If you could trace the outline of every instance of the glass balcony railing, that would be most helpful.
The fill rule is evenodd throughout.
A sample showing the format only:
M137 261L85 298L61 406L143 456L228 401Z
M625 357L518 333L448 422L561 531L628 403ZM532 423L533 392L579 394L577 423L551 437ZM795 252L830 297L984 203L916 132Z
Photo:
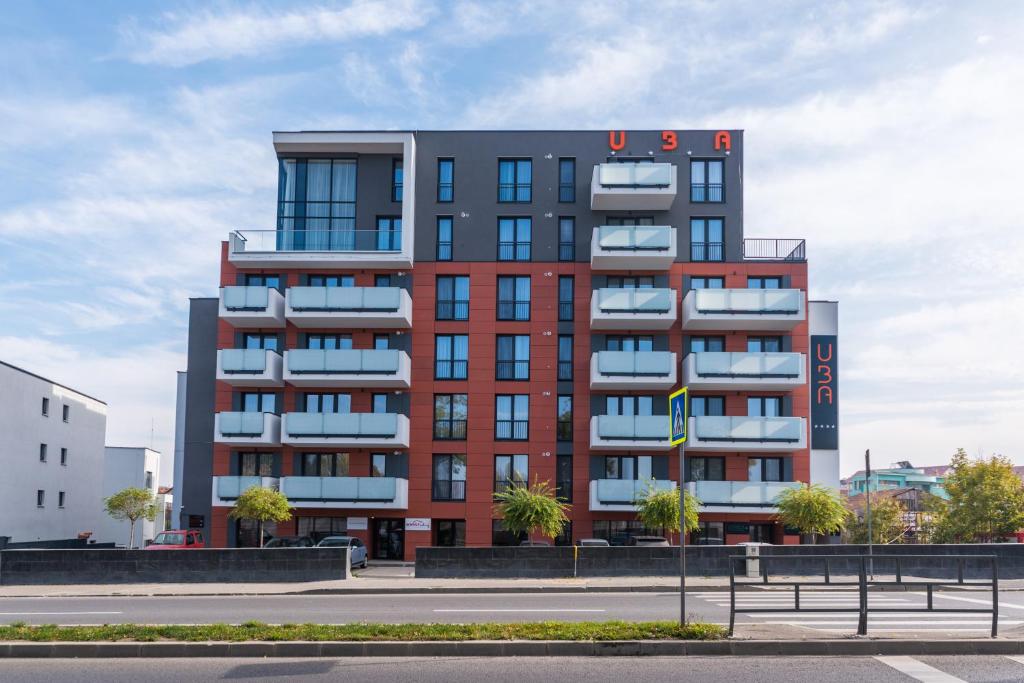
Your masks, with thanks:
M294 412L285 415L286 434L291 437L376 438L395 438L398 434L398 415L394 413L308 413Z
M600 249L611 251L636 251L647 252L670 251L672 244L672 227L668 226L598 226L597 231L597 244Z
M698 416L693 418L695 422L693 433L696 442L765 443L790 444L800 444L803 440L803 420L799 417L718 416Z
M218 413L218 422L220 434L224 436L238 436L257 437L263 434L265 426L264 412L224 412Z
M798 314L801 310L801 299L803 292L796 289L741 289L707 289L693 290L696 312L703 314L754 314L759 315Z
M282 479L282 491L291 501L305 501L384 502L394 501L397 494L397 479L393 477L337 477L291 476Z
M378 229L358 229L336 228L335 229L273 230L240 230L235 232L243 253L266 253L319 251L324 252L396 252L402 250L402 234L400 230Z
M598 176L600 185L606 187L623 187L630 188L653 187L668 187L671 183L671 172L672 164L666 163L631 162L622 162L618 163L600 163Z
M269 296L270 288L265 286L227 286L223 288L222 297L224 308L229 311L262 311L267 309L269 305Z
M687 482L687 492L697 497L703 505L759 505L764 506L773 505L781 493L788 489L803 486L798 482L762 482L740 481L705 481Z
M288 289L289 307L294 311L334 311L365 312L398 312L401 306L401 289L396 287L324 287L296 286Z
M220 353L221 371L226 374L260 374L267 371L268 349L222 349Z
M697 352L695 356L695 374L699 378L800 378L804 359L802 354L783 352L776 353L762 352Z
M672 491L675 487L675 482L662 480L626 479L598 479L593 481L596 486L596 500L602 504L633 505L638 497L643 495L652 488L657 491Z
M396 350L382 349L337 349L331 350L309 349L293 349L286 353L288 371L293 374L357 374L386 375L399 373L400 365L400 352Z
M669 289L655 289L603 288L598 290L598 308L603 313L668 314L672 309L673 291Z
M674 353L661 351L598 351L597 356L597 369L599 374L603 376L642 377L666 377L672 374Z
M660 415L627 416L617 415L599 415L597 419L597 436L603 440L652 441L668 441L668 421L666 416Z
M241 493L254 486L276 489L278 482L278 478L255 476L216 476L216 483L217 497L222 500L234 500L238 498Z

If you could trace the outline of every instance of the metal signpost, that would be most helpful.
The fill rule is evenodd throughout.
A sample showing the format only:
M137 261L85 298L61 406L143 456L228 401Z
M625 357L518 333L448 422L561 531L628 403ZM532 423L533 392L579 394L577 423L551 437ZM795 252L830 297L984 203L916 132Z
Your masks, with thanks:
M671 446L679 446L679 462L680 522L679 538L680 546L680 625L686 625L686 602L685 591L686 587L685 542L686 525L685 512L685 462L684 443L687 437L687 386L669 395L669 417Z

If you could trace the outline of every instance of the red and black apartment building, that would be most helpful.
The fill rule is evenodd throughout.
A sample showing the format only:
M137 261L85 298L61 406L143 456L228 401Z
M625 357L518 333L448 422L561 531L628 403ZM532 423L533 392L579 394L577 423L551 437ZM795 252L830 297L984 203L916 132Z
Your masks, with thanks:
M743 237L743 131L537 131L275 132L279 177L276 221L264 229L236 230L222 243L219 298L192 300L182 440L181 526L205 528L214 547L256 545L256 526L227 517L240 492L254 485L278 488L294 506L293 520L269 527L270 535L359 536L378 559L413 559L416 546L519 544L494 512L494 493L515 483L546 481L571 505L570 522L555 543L598 537L619 545L649 530L637 521L633 500L645 489L679 487L679 450L670 445L668 394L687 385L690 413L683 485L701 500L701 526L692 543L799 542L799 536L775 521L773 501L786 487L836 478L835 303L809 301L804 240Z

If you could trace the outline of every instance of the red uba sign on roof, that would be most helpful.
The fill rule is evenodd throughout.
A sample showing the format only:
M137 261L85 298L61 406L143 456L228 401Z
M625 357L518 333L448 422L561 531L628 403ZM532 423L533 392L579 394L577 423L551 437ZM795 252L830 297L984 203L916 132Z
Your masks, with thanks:
M612 151L620 151L626 147L627 135L626 131L609 131L609 146ZM665 130L661 132L662 145L660 150L665 151L672 151L678 148L678 136L675 131ZM714 150L720 150L731 151L731 134L727 131L719 131L714 134Z

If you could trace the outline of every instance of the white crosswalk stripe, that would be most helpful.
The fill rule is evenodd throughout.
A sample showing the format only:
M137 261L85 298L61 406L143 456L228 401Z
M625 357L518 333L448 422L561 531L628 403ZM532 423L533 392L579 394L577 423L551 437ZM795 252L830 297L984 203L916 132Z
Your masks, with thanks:
M966 683L961 679L953 676L909 656L877 656L873 658L910 677L923 683Z

